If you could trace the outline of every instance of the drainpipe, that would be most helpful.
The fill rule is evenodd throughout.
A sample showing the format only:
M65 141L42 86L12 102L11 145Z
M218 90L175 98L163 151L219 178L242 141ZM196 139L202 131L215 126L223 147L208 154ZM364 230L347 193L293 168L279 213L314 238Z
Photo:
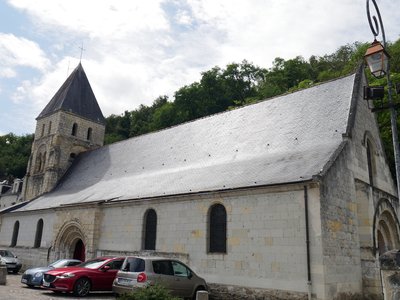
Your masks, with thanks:
M308 296L308 300L312 300L312 284L311 280L310 261L310 249L309 230L308 209L308 193L307 186L304 186L304 196L305 216L305 221L306 241L307 262L307 276Z

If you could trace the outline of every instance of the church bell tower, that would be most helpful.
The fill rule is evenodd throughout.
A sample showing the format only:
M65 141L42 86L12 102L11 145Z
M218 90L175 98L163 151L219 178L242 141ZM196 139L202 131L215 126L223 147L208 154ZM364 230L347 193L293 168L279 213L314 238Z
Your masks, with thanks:
M82 152L102 146L104 141L105 125L105 119L95 97L81 63L75 69L36 119L37 120L36 129L23 190L24 200L29 200L34 198L53 189L72 163L77 155Z

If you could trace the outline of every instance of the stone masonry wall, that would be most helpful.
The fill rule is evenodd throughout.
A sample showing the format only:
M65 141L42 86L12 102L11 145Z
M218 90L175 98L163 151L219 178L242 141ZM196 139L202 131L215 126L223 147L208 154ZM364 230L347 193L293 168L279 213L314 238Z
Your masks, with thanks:
M143 254L142 247L143 218L147 209L154 208L157 213L157 231L156 252L149 252L144 254L158 254L177 257L187 263L201 276L205 279L227 299L228 295L247 295L245 299L268 299L272 295L277 299L303 298L307 290L307 272L304 207L304 186L300 185L286 186L217 193L170 198L86 206L43 211L39 214L44 221L43 243L41 248L32 249L36 229L30 224L36 224L39 215L26 213L20 216L9 214L2 217L2 224L0 228L0 245L9 245L15 220L19 220L21 225L17 247L13 248L21 258L26 266L45 265L67 252L57 249L57 242L65 225L72 221L77 222L82 230L87 252L87 259L100 255L111 254L122 255L139 253ZM215 203L223 203L227 212L227 254L207 253L208 235L208 210ZM322 269L320 255L319 219L318 210L311 209L310 216L312 254L315 289L314 293L319 293L318 272ZM318 188L309 188L311 207L318 207Z
M35 132L35 139L32 146L32 150L29 168L27 173L26 186L24 190L24 198L28 200L52 189L70 166L74 157L80 153L103 145L104 138L105 126L101 124L88 120L67 112L59 111L47 117L38 120ZM77 125L77 132L75 136L72 135L72 127L75 122ZM88 139L88 128L92 129L91 139ZM38 160L38 157L45 157L45 161Z
M73 123L77 123L78 127L76 138L82 140L87 141L87 132L88 128L92 128L92 136L91 143L98 146L102 146L104 139L105 125L103 125L67 112L60 111L37 121L35 133L35 140L49 135L58 134L66 136L71 136Z
M104 205L100 236L99 251L119 251L136 252L141 250L143 235L143 218L147 209L154 208L157 214L157 232L156 251L161 252L188 255L188 264L211 284L228 284L232 289L239 287L270 289L293 292L302 295L307 291L307 271L304 206L304 187L300 185L295 187L285 187L221 193L216 193L171 199L157 199L145 201L134 201L123 204ZM227 254L207 253L208 235L208 210L215 203L223 203L227 212ZM311 239L314 258L313 271L318 272L323 266L318 265L320 254L320 238L314 235ZM311 232L318 234L319 215L314 214L310 215L312 227ZM310 203L319 202L314 196L319 196L319 192L310 192ZM320 277L316 274L314 278L316 288Z
M392 200L396 198L397 193L387 161L384 148L381 140L378 126L375 114L371 112L367 102L359 96L353 129L351 133L351 161L350 168L355 181L358 224L358 228L361 252L362 279L363 290L364 294L371 294L380 297L382 293L379 264L374 248L373 232L374 216L378 201L382 198L391 199L394 208L398 211L398 202L394 203ZM369 177L367 154L367 139L372 147L371 151L372 163L372 174L373 182L371 183ZM362 76L358 94L362 95L363 86L368 85L364 76Z
M36 266L43 266L48 265L49 261L51 262L52 258L49 254L53 244L52 243L53 230L54 214L50 211L44 211L39 215L34 213L22 214L11 213L6 216L2 216L0 219L0 247L10 249L13 253L17 255L23 264L22 268L24 269ZM43 228L41 244L39 248L33 248L36 234L37 224L41 218L43 221ZM17 221L20 223L17 243L15 247L9 247L11 243L14 226Z
M366 101L362 99L362 88L367 84L363 75L356 80L355 100L357 104L353 108L349 117L351 130L344 139L347 143L342 152L324 177L321 192L321 212L324 235L323 247L325 265L327 269L325 281L328 288L326 294L328 299L339 293L352 293L358 290L366 297L373 296L380 297L381 293L379 273L379 267L373 249L373 227L375 206L379 199L373 191L378 189L388 196L396 193L379 135L379 130L375 116L369 109ZM371 152L373 185L370 183L367 156L367 139L372 146Z
M357 207L355 193L354 182L350 171L347 167L350 147L347 144L340 155L324 177L321 186L321 215L323 235L323 251L325 271L325 283L326 287L325 296L326 299L331 299L339 293L362 293L362 278L361 273L360 250L357 214Z

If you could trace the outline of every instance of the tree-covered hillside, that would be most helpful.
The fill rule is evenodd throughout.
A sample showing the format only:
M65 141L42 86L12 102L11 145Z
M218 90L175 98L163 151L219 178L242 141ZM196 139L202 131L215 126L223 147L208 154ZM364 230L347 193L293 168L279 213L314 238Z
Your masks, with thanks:
M22 178L25 174L28 161L30 153L34 135L33 134L21 136L17 136L11 133L0 137L0 181L7 180L10 182L12 182L14 178Z
M107 144L172 126L206 116L252 103L288 92L292 92L301 89L354 72L362 61L368 44L357 43L342 46L334 53L322 56L312 56L307 60L300 56L287 60L277 57L272 63L272 67L268 69L257 66L245 60L240 63L232 63L223 68L217 66L201 74L201 79L176 91L171 100L166 96L159 96L150 106L140 105L136 110L126 111L120 115L111 115L107 119L105 142ZM20 137L10 134L0 138L0 180L23 176L29 154L29 146L32 140L32 135ZM377 115L387 156L393 170L394 163L392 146L389 111L382 111ZM388 51L392 57L391 62L392 79L396 83L400 82L400 39L390 45ZM367 71L370 85L386 85L386 79L379 79L372 78ZM398 94L393 96L397 100Z

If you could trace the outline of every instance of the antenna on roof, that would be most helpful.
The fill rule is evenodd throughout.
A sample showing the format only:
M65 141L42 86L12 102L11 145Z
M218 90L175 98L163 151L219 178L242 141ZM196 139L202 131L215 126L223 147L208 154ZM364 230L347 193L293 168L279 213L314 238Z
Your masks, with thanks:
M87 50L85 49L84 49L83 45L83 41L81 47L78 48L81 49L80 58L80 63L81 63L83 51Z

